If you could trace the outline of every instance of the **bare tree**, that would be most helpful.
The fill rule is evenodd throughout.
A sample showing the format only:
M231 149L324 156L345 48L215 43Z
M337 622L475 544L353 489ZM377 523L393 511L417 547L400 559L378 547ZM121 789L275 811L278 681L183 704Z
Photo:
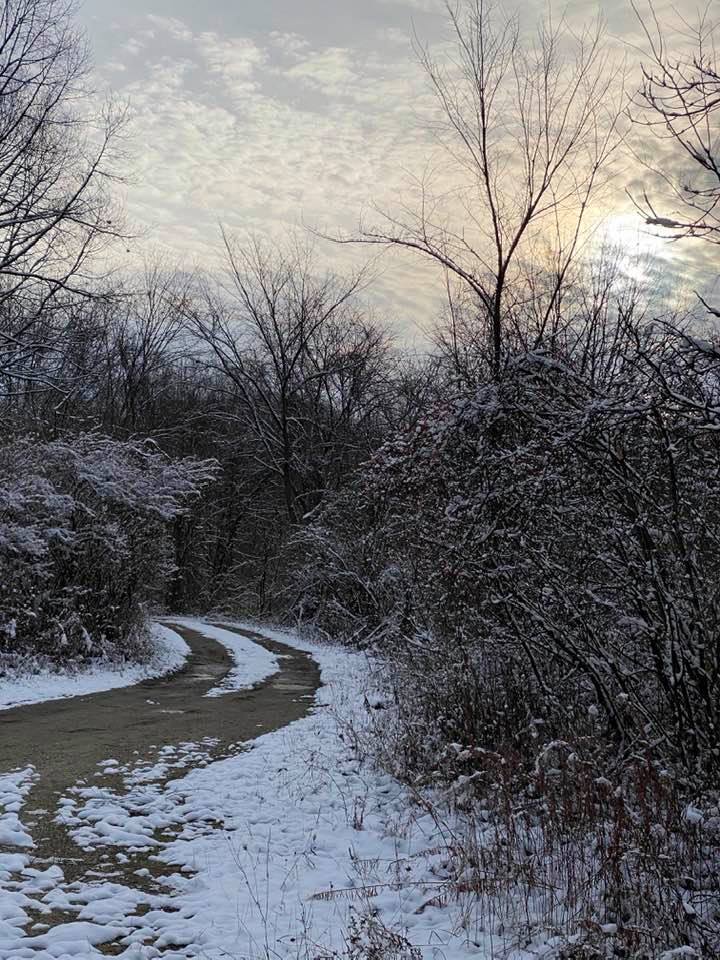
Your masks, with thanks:
M417 44L418 56L436 97L441 114L436 129L449 161L442 167L443 185L420 182L417 203L397 214L381 211L379 225L361 224L358 234L344 241L390 245L413 250L434 261L471 292L480 324L489 340L491 369L499 371L507 319L513 308L533 295L531 282L538 263L552 282L545 285L539 329L551 319L583 235L582 227L606 169L621 140L622 72L604 48L601 26L576 36L565 24L542 23L533 43L524 38L517 18L504 13L487 0L464 0L446 4L453 40L453 54L439 61L427 47ZM446 204L448 194L459 201L461 222L451 227L447 223L459 214Z
M323 490L368 448L361 439L380 418L384 398L377 388L388 343L385 333L362 316L355 299L364 279L359 275L344 281L332 275L316 276L311 251L295 242L285 250L270 248L252 236L243 245L224 235L229 277L225 299L208 290L203 306L185 306L189 326L203 345L198 361L218 372L225 398L231 395L249 444L248 455L280 486L287 521L292 524L316 504Z
M190 284L189 276L178 270L169 269L160 258L147 260L143 273L117 291L111 302L111 313L99 332L102 338L102 358L95 375L98 392L96 413L102 418L104 428L123 435L134 435L139 432L156 436L164 430L168 416L172 414L172 399L169 395L180 376L176 366L187 351L187 337L181 336L184 323L183 306Z
M646 190L632 199L648 225L660 228L669 239L694 238L720 243L720 159L717 152L718 122L720 106L720 75L715 44L716 26L703 15L694 26L686 25L691 46L689 52L675 53L669 47L662 27L650 3L650 18L642 16L638 8L632 4L647 41L650 56L642 66L642 85L635 99L634 122L650 129L657 139L670 150L663 153L661 162L648 164L663 197L651 197Z
M62 335L52 323L52 313L61 297L88 291L92 280L90 268L94 254L120 230L107 188L114 177L112 152L123 123L123 111L108 107L93 113L91 92L87 86L89 66L84 41L74 25L75 0L5 0L0 11L0 300L23 301L21 322L0 331L0 368L16 377L33 375L30 361L41 338L44 351L60 350Z

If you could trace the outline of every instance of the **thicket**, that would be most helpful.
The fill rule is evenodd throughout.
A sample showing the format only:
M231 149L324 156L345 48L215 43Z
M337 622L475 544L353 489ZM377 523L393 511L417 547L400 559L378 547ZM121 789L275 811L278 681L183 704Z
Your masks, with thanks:
M598 352L592 322L581 337L508 356L500 375L434 406L415 429L385 444L299 536L308 561L301 572L302 615L313 630L369 648L382 659L368 730L358 736L358 748L408 783L446 829L450 876L442 897L467 901L469 914L499 929L554 930L579 937L576 955L654 957L682 944L709 958L720 950L720 833L719 778L720 641L720 336L699 339L682 328L621 316ZM464 816L448 827L447 802Z
M575 343L567 355L542 349L509 357L501 376L435 408L410 435L388 442L303 536L313 559L306 591L306 613L328 634L404 650L408 663L417 662L416 683L446 694L429 697L424 732L414 749L429 749L422 767L435 767L433 740L533 751L536 737L555 739L569 728L595 731L619 758L647 749L716 783L720 666L718 662L720 529L715 509L720 465L720 349L716 341L699 341L679 329L620 320L613 351L592 374L584 342ZM439 655L439 672L422 665ZM400 751L410 764L415 752ZM453 707L434 712L440 702Z
M0 655L11 651L34 656L59 656L68 663L95 657L135 657L141 652L144 632L143 603L161 602L175 566L167 524L189 508L204 484L212 479L214 464L200 461L171 461L149 442L123 441L85 434L48 442L28 435L0 447Z

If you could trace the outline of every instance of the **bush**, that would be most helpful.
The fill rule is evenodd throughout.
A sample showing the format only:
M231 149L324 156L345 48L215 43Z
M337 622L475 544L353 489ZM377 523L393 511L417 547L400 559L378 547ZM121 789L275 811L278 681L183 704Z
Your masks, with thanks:
M590 711L618 759L647 752L677 766L699 783L717 785L720 761L717 745L720 717L720 524L716 508L720 429L720 349L676 331L634 331L623 357L603 380L588 374L574 356L559 358L540 352L517 356L500 378L432 412L414 434L386 445L304 536L306 555L302 615L319 629L364 642L378 642L382 651L420 660L415 683L402 685L415 696L408 713L418 725L426 715L428 736L528 751L531 728L554 741L582 728ZM436 719L438 702L443 706L439 733Z
M149 442L120 442L90 434L47 442L26 437L0 447L0 653L41 654L73 661L100 656L120 657L130 653L137 638L143 602L160 598L173 569L171 544L166 527L212 477L214 467L208 461L170 461Z

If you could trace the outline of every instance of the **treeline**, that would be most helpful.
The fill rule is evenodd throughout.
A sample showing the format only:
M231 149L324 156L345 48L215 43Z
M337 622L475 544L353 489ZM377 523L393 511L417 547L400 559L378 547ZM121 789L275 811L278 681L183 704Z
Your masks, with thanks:
M90 83L90 61L69 0L7 0L0 12L0 570L0 655L45 655L69 661L88 657L138 655L148 606L203 610L218 606L262 615L286 613L296 605L289 584L290 535L388 433L413 423L424 374L393 349L389 334L370 318L359 297L364 277L338 278L320 267L300 242L273 249L250 237L242 245L225 236L226 268L223 277L192 275L150 261L145 271L118 271L119 253L136 244L114 201L113 184L121 179L124 111L109 103L98 108Z
M3 543L9 595L3 607L7 649L34 648L76 655L117 646L139 621L143 602L180 610L226 609L261 616L286 616L298 605L289 572L297 560L291 536L390 432L410 426L419 414L428 374L396 352L387 333L364 315L356 294L357 282L313 273L306 250L271 251L254 241L228 252L232 288L154 267L134 286L66 300L57 333L39 328L48 314L38 314L34 333L39 349L24 341L23 367L7 365L2 375L6 536ZM9 318L1 333L6 343L16 339L15 318ZM78 640L67 646L70 620ZM45 349L53 336L59 346Z

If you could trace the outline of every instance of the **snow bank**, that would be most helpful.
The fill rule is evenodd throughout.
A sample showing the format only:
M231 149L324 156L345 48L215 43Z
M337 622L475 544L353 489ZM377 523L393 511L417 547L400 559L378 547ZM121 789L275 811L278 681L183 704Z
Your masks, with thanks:
M187 644L178 634L162 624L152 623L151 628L153 643L153 655L147 663L119 666L108 664L93 665L73 673L57 673L42 671L36 674L0 678L0 710L5 710L16 706L91 694L131 685L175 671L183 665L190 650Z
M253 641L234 632L210 625L197 618L175 617L167 617L168 621L197 631L225 646L230 653L236 665L223 680L221 684L208 691L204 696L217 697L226 693L250 688L278 672L280 668L278 658ZM234 624L242 629L258 632L258 627L247 624ZM274 638L272 631L262 630L263 635ZM276 639L283 640L279 634Z

